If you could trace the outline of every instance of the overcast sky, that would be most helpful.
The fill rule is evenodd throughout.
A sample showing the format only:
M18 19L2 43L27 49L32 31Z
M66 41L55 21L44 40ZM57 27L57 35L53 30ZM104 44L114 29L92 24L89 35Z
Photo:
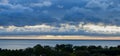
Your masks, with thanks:
M3 35L74 35L91 36L120 36L120 0L0 0L0 33L1 37Z

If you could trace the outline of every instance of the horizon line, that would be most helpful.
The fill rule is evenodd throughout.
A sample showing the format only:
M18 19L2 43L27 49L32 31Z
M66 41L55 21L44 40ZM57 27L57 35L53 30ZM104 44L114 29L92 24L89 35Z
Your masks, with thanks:
M58 35L60 36L48 35L44 35L41 36L39 35L40 36L36 35L38 36L34 35L29 36L31 35L27 36L26 35L24 36L0 36L0 39L32 39L45 40L120 40L120 37L116 37L110 36L109 37L103 36L72 36L66 35L67 36L62 36Z

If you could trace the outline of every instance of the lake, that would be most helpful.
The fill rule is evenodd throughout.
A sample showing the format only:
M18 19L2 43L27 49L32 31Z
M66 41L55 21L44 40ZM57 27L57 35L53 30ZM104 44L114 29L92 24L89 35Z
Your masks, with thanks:
M87 46L93 45L98 46L100 46L98 45L105 47L103 46L108 46L108 47L112 46L116 46L120 45L120 40L34 40L36 39L32 40L26 40L28 39L24 40L17 40L19 39L15 40L17 39L12 40L8 39L1 39L0 42L0 48L5 49L23 49L28 47L32 47L36 45L36 44L40 44L44 46L44 45L55 46L57 44L72 44L78 46L84 46L82 45Z

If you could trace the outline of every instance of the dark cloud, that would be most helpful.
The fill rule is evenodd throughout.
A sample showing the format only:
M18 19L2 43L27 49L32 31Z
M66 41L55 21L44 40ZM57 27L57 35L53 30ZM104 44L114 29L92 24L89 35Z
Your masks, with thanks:
M42 9L38 7L33 7L35 8L23 6L22 4L18 4L14 5L9 3L10 4L6 3L1 3L0 6L0 25L2 26L6 26L13 25L18 26L33 25L41 24L48 23L52 23L56 21L56 19L51 17L51 16L45 13L44 13Z
M33 12L29 12L25 11L27 12L13 12L7 13L9 12L2 14L4 13L0 14L1 15L0 18L0 25L8 26L11 25L19 26L32 25L42 24L47 23L52 23L56 21L56 19L55 18L51 18L50 16L42 14L37 15L32 13ZM11 14L12 14L12 15L11 16Z
M57 22L55 23L62 22L75 22L73 23L80 22L85 22L96 23L100 23L116 25L120 25L120 18L119 20L120 16L120 4L119 6L120 1L116 0L79 0L75 1L71 0L63 0L65 1L61 0L0 0L0 25L3 26L7 26L11 25L20 26L30 25L45 24L43 23L47 24L51 24Z
M93 13L92 12L85 9L80 8L76 7L73 8L69 11L68 12L64 17L63 20L69 22L73 22L78 23L82 22L91 23L100 23L102 20L101 19L91 15L89 15L89 13Z

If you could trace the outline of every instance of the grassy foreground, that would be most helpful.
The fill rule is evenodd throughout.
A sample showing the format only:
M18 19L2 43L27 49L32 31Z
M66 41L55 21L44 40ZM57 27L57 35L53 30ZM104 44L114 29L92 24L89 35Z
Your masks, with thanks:
M55 47L47 46L42 46L38 44L39 45L34 46L33 48L29 48L16 50L1 49L0 50L0 56L120 56L120 46L114 47L109 47L105 46L107 47L95 46L74 46L70 44L64 44L58 45L58 43Z

